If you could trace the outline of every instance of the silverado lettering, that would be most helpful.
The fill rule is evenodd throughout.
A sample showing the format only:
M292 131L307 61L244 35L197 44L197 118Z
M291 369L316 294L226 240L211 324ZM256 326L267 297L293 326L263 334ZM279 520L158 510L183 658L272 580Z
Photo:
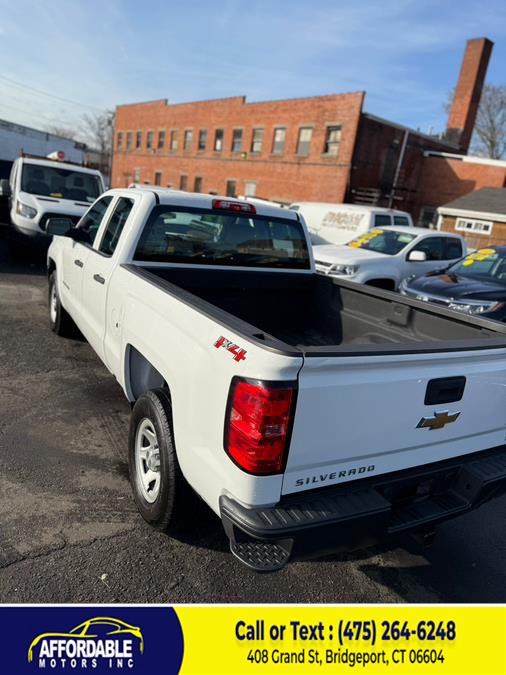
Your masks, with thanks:
M352 468L348 470L342 470L338 472L334 472L316 475L309 477L297 479L295 485L298 487L311 484L324 482L328 480L333 480L337 478L344 478L349 476L362 474L374 471L375 469L375 465L371 465L367 466L363 466L356 468Z

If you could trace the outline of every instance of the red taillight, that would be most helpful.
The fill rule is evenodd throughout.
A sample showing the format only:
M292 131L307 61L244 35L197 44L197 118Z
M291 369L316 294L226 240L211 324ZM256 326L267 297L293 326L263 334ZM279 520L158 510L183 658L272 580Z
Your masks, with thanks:
M228 210L236 212L248 213L255 214L256 210L255 206L246 202L240 202L218 199L212 200L212 207L215 209Z
M276 385L238 380L232 387L225 438L225 448L227 452L240 467L251 473L262 475L281 473L284 468L288 436L292 420L293 406L295 399L295 387L290 384Z

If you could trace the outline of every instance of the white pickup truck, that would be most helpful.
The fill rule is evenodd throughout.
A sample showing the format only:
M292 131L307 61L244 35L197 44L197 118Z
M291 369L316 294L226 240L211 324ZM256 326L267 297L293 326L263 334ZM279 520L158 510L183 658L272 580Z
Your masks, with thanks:
M168 530L183 516L192 514L188 484L221 518L234 555L253 569L267 571L282 567L293 555L354 545L409 530L430 532L437 523L467 511L506 491L506 326L377 289L316 274L306 228L297 212L218 197L152 189L113 189L101 196L74 229L63 219L50 220L47 231L55 236L48 252L50 326L59 335L71 329L73 320L119 383L132 406L129 446L130 474L135 500L143 517L157 528Z

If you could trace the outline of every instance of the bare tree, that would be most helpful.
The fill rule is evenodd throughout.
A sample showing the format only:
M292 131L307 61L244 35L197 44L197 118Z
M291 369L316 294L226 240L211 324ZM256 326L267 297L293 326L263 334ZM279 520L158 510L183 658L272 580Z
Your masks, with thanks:
M506 153L506 85L499 86L489 85L485 85L482 94L477 116L472 144L474 151L486 157L493 159L502 159Z
M103 112L95 114L85 114L82 118L82 127L80 135L88 145L90 150L96 152L98 156L98 162L99 168L108 175L109 171L112 150L112 146L114 123L114 111L107 110Z
M78 131L69 127L55 125L46 125L45 130L47 133L55 135L67 139L74 140L80 135Z
M483 89L471 144L471 149L474 154L493 159L502 159L506 154L506 85L497 86L486 84ZM451 89L443 106L447 114L450 111L455 91Z

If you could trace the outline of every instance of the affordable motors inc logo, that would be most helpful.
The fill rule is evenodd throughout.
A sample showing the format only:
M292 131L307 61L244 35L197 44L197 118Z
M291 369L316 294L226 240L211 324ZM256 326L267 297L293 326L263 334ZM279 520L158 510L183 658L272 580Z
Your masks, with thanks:
M28 649L28 662L45 671L54 669L70 671L75 670L129 670L135 667L136 661L144 653L144 638L140 627L131 625L119 619L108 617L95 617L87 620L68 631L41 633L33 639Z

